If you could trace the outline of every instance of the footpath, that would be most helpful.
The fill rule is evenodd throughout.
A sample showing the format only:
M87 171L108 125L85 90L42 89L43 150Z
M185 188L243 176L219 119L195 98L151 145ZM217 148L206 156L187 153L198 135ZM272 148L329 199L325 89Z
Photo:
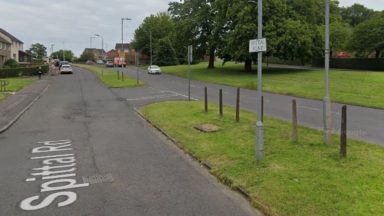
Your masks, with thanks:
M37 101L44 92L49 87L50 83L49 77L45 76L40 80L38 80L34 83L26 87L20 91L14 94L7 97L7 98L0 102L0 133L3 133L5 131L17 121L17 119L21 117L23 113L27 111L31 107L35 101Z

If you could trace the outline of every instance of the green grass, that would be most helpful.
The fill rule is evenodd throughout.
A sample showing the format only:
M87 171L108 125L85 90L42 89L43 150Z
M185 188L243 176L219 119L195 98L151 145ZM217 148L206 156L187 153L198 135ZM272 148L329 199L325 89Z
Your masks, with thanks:
M173 102L155 103L144 108L140 111L157 126L161 128L178 142L179 146L202 161L208 161L214 168L210 171L223 182L233 187L240 186L250 193L252 203L264 212L270 215L299 216L315 215L319 216L340 215L356 216L367 215L384 215L384 148L357 141L349 140L348 147L348 157L344 159L339 159L338 148L338 136L333 137L334 145L327 146L322 143L322 133L317 130L299 127L299 143L295 144L290 141L290 123L270 118L265 118L265 160L260 163L255 163L255 115L248 112L242 112L240 124L234 122L234 110L225 106L223 119L219 117L217 105L210 105L208 114L203 112L203 104L199 102ZM192 127L203 123L212 123L221 127L221 131L214 133L202 133Z
M100 80L107 86L111 88L125 88L138 87L144 85L144 82L140 81L139 80L139 84L137 84L137 79L130 76L125 74L124 77L124 82L120 76L120 80L117 79L117 75L116 71L110 68L105 68L96 66L80 64L79 64L74 65L88 70L95 73Z
M336 70L330 70L330 89L331 99L336 102L371 107L384 108L384 72L380 72ZM324 96L324 80L323 76L324 72L320 70L301 70L293 69L273 68L265 69L263 75L263 89L266 91L281 94L317 99L321 100ZM207 70L207 63L201 63L196 65L192 65L192 71L191 75L192 79L205 81L233 86L238 87L255 89L257 80L256 72L250 73L243 72L243 64L227 63L223 68L218 61L214 70ZM185 77L189 66L182 65L180 66L162 67L162 72Z
M10 92L16 92L33 83L36 79L32 78L1 78L1 80L6 80L10 83L9 84L6 88L7 91ZM5 99L8 94L0 92L0 101Z

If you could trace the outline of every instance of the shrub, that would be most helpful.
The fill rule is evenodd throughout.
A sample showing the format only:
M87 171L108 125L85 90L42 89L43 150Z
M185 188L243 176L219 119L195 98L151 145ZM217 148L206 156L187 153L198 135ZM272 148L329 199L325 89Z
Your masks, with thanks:
M15 68L19 65L18 64L14 59L9 59L4 62L4 67L7 68Z
M0 78L18 77L23 76L37 76L39 71L39 66L36 66L32 67L6 68L0 69ZM49 70L49 66L47 65L41 65L41 70L43 73L47 73Z

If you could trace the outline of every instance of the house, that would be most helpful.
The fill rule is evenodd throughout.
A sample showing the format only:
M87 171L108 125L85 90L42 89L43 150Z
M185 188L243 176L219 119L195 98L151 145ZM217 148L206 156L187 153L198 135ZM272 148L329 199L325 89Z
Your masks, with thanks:
M104 49L88 48L87 47L84 51L84 53L89 52L93 53L96 61L99 60L104 60L106 57L106 51L105 53Z
M132 44L126 43L122 43L124 44L118 43L116 43L115 48L116 51L121 52L123 49L124 53L128 53L134 51L134 50L131 45Z
M6 41L1 43L10 45L10 54L9 58L11 58L17 61L18 62L24 62L27 55L23 50L23 45L24 43L6 31L4 29L0 28L0 38L2 38L2 41ZM8 46L6 45L5 45L6 47ZM3 58L5 58L4 55Z
M11 43L9 42L4 38L0 36L0 68L3 65L6 60L10 59L11 55Z

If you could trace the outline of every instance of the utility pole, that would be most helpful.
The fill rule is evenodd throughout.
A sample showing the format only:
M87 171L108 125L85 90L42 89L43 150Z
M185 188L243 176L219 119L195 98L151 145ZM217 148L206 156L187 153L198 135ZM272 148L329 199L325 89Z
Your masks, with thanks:
M92 49L92 41L95 37L94 36L90 36L90 49Z
M130 18L121 18L121 30L122 36L121 34L122 37L121 50L124 56L124 52L123 39L123 35L124 37L123 30L124 27L123 22L125 20L133 20Z
M257 138L256 149L256 160L260 161L263 160L264 152L264 131L262 117L262 58L263 54L260 50L258 53L258 63L257 82L258 80L257 89L257 98L258 102L257 105L258 109L257 110L258 116L256 126L256 134ZM262 15L263 17L262 8L262 0L258 0L258 40L262 39L262 32L263 34L262 27L263 29L262 22Z
M330 54L330 29L329 25L330 21L330 0L325 0L325 72L324 76L325 86L325 96L323 100L323 109L324 131L324 143L329 145L330 143L331 145L332 125L332 116L331 103L329 91L329 76Z
M63 57L63 61L65 61L65 53L64 46L65 48L65 43L63 41L63 48L62 53Z
M151 66L153 62L152 53L153 55L152 46L152 32L150 29L150 64Z

